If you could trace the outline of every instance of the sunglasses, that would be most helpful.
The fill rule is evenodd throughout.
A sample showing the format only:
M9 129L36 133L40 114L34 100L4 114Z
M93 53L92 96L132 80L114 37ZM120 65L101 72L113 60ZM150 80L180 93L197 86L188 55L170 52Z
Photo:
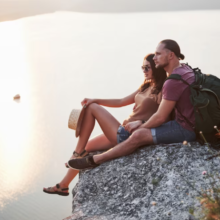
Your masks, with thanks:
M149 66L141 66L141 69L144 71L148 72L150 68Z

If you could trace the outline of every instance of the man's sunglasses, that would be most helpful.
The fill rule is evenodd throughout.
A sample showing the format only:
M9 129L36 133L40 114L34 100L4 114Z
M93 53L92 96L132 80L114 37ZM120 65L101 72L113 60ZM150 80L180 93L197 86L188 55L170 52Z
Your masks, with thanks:
M141 69L144 71L148 72L150 68L151 67L145 66L141 66Z

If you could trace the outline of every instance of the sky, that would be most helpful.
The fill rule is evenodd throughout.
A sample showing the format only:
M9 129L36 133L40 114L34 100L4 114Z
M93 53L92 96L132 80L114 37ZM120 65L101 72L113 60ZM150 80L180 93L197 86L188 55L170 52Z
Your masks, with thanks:
M220 9L220 0L156 0L0 0L0 21L14 20L19 18L41 14L50 13L58 11L67 11L82 12L91 13L96 12L107 13L130 12L158 11L165 11L188 10L201 10Z

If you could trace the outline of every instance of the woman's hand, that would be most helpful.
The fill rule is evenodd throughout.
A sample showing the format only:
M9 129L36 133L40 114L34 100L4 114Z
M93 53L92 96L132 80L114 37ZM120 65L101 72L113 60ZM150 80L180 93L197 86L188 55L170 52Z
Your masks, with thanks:
M91 104L91 103L95 103L96 101L97 100L93 99L84 98L84 99L81 103L82 106L86 105L87 106Z
M133 131L134 131L142 125L142 121L138 120L139 121L130 122L125 125L125 131L126 129L129 133L133 133Z

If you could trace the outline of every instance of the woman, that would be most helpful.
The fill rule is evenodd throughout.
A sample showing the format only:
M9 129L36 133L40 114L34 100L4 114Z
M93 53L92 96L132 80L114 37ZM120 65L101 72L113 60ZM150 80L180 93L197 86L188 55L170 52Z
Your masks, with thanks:
M82 124L81 130L77 145L71 159L78 157L85 150L88 152L100 150L107 150L113 147L117 144L127 139L134 130L140 126L140 124L147 120L156 112L161 101L161 90L166 77L166 72L162 69L156 69L155 64L153 60L154 54L149 54L144 59L142 68L145 78L144 83L140 87L140 88L130 95L124 98L120 99L84 99L81 103L82 105L86 104L86 110ZM78 170L69 169L66 175L60 183L53 187L44 188L43 191L50 194L56 194L65 196L69 195L68 188L69 184L78 173ZM129 105L135 103L132 114L125 120L122 125L105 109L99 105L110 107L120 107ZM95 124L95 120L97 120L103 132L103 134L89 140L90 136Z

